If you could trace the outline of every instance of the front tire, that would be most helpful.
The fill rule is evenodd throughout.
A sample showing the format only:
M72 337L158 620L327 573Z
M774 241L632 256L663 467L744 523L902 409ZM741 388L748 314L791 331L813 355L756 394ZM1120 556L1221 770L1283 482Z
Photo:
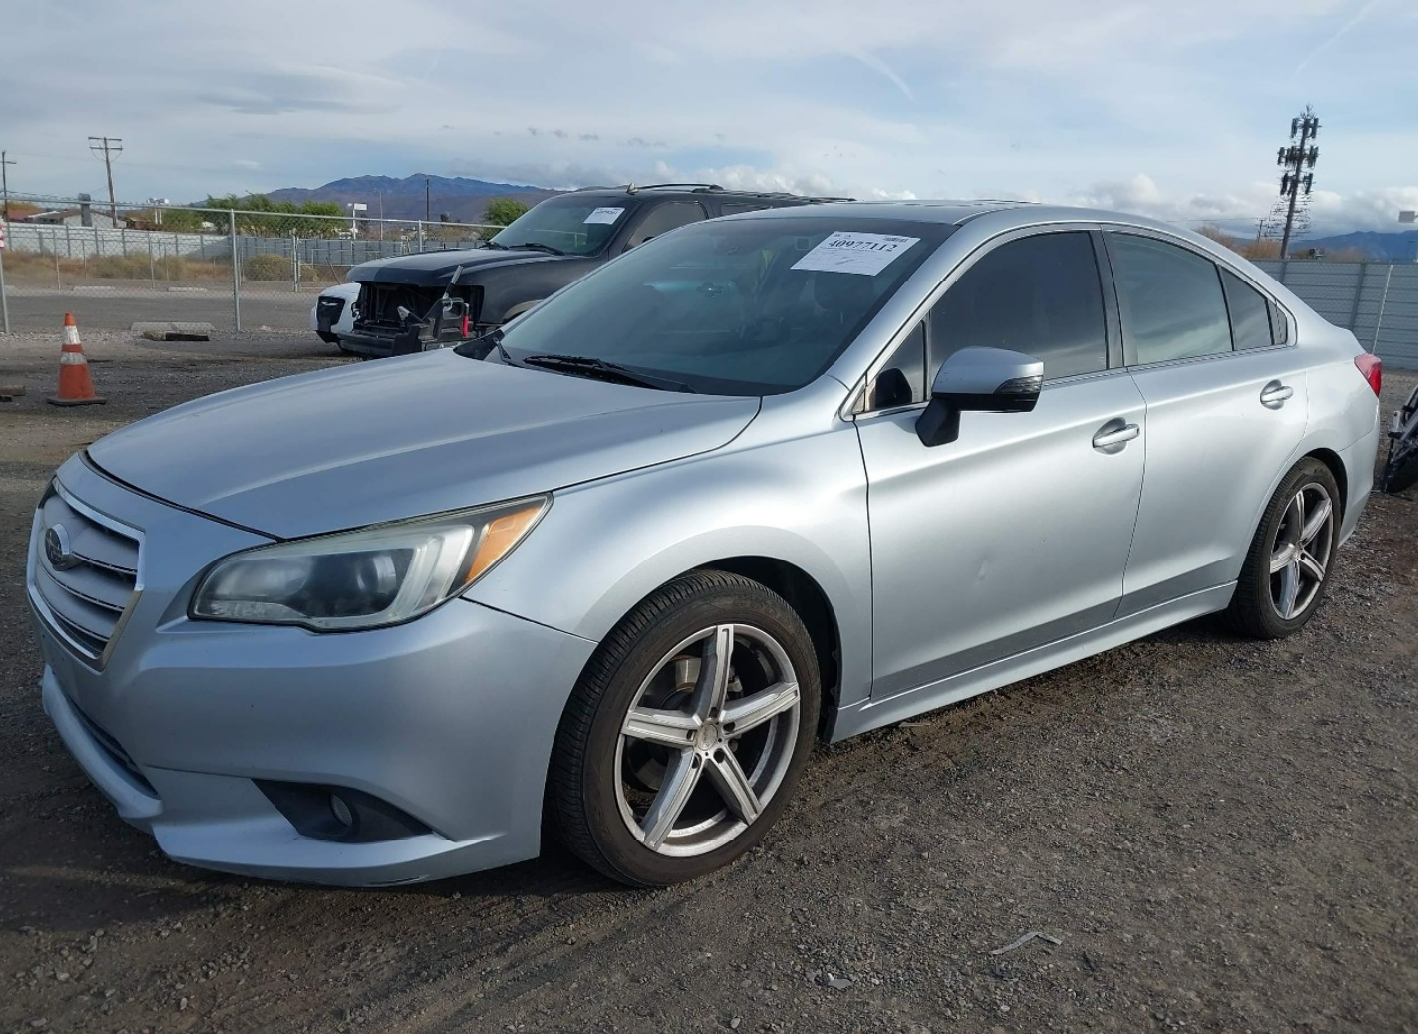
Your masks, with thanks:
M1315 613L1324 597L1333 570L1338 541L1342 501L1335 478L1325 463L1308 457L1295 466L1280 485L1267 508L1254 537L1226 615L1234 629L1257 639L1278 639L1299 631Z
M780 596L755 581L725 572L700 569L662 586L632 611L602 642L572 694L558 728L548 788L549 813L562 840L585 862L614 879L636 886L664 886L701 876L729 864L761 841L784 808L812 750L821 698L815 648L800 618Z

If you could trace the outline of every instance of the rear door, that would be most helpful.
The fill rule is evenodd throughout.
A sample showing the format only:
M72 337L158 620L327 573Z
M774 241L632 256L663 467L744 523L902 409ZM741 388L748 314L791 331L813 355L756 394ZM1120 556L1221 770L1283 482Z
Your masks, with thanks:
M1306 427L1307 376L1298 350L1285 344L1289 332L1282 312L1254 286L1178 241L1151 233L1118 230L1105 233L1117 293L1126 353L1133 380L1146 403L1146 469L1135 534L1124 580L1123 616L1236 579L1262 510L1279 478L1292 465Z

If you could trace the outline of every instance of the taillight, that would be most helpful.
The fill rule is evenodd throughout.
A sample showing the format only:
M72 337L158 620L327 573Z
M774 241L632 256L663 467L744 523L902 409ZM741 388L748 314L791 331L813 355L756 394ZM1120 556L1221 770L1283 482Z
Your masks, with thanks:
M1381 393L1382 383L1382 360L1374 354L1367 352L1363 352L1355 356L1354 362L1356 366L1374 392L1376 396Z
M462 319L461 330L461 334L462 338L466 339L470 337L470 318L466 311Z

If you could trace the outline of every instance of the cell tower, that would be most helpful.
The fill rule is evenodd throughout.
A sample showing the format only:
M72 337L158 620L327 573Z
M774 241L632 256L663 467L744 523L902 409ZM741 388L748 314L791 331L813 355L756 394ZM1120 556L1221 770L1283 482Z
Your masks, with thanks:
M1288 258L1288 248L1293 237L1305 235L1309 228L1309 202L1313 181L1313 170L1318 158L1318 148L1311 143L1317 136L1320 124L1317 114L1308 104L1303 113L1292 120L1289 145L1280 147L1276 164L1284 169L1280 183L1281 198L1273 210L1273 216L1282 217L1283 229L1280 251L1280 259Z

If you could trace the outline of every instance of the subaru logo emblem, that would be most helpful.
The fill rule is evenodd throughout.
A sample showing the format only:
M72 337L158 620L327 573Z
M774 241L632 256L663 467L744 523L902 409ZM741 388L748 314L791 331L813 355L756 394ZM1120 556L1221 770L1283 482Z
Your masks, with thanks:
M55 524L47 529L44 536L45 555L51 567L56 570L67 570L79 564L79 558L73 553L67 532L62 524Z

